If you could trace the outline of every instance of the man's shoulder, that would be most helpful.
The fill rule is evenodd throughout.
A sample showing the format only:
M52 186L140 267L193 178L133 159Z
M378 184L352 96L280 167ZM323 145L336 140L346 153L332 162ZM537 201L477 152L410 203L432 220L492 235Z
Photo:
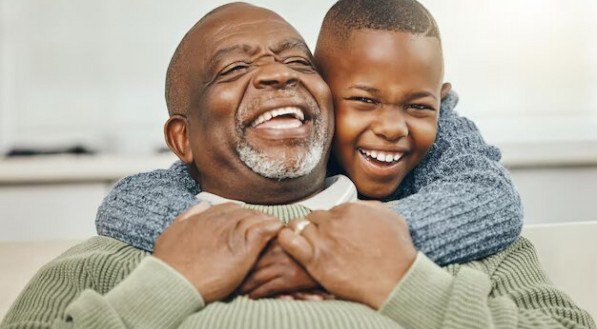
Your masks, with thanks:
M108 256L127 255L143 254L144 255L148 253L116 239L104 236L94 236L72 247L63 253L58 259L72 259Z
M533 272L538 273L542 272L540 264L535 247L527 238L520 236L517 240L504 250L482 259L473 261L467 263L456 265L452 265L447 268L450 272L456 272L462 267L470 268L487 273L490 277L515 274L514 272L520 271L527 273Z
M130 273L149 253L112 238L101 236L96 236L74 246L69 249L52 261L47 264L39 271L38 275L44 276L53 273L61 273L75 279L89 281L95 290L101 293L107 292L115 282L120 281Z

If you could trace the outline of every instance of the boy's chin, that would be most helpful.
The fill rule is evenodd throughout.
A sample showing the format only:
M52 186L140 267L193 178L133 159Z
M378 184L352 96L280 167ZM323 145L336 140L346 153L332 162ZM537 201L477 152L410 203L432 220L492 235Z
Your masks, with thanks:
M377 184L372 184L369 182L366 184L359 184L355 182L359 195L359 199L383 200L391 196L395 192L399 185L399 183Z

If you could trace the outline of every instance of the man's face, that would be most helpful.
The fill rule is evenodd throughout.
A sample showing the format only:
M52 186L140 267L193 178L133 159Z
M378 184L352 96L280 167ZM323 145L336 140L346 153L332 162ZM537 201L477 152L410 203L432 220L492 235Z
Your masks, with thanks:
M348 41L340 41L342 49L317 49L316 55L333 94L336 114L336 131L333 144L333 157L355 184L360 194L372 198L383 198L395 191L404 178L423 158L435 140L442 88L443 64L440 45L437 39L398 32L370 30L354 31Z
M227 9L208 17L197 36L190 39L198 46L192 46L191 65L193 89L189 117L189 139L195 163L199 170L202 187L215 193L222 188L226 180L234 180L247 183L249 187L260 180L255 173L272 181L307 177L315 170L318 177L323 174L333 128L331 95L328 87L313 67L311 55L300 35L286 22L277 15L259 8L247 6L241 10Z

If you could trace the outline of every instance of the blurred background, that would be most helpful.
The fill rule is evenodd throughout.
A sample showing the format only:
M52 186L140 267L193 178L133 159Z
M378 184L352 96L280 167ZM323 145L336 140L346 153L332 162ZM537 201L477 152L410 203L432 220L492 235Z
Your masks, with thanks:
M167 115L163 94L165 72L173 51L185 32L205 13L226 1L90 0L0 0L0 241L68 239L81 239L94 234L94 220L97 207L114 182L125 175L168 166L175 158L165 150L162 131ZM597 182L597 3L593 0L501 0L422 0L438 21L443 39L446 64L446 80L452 83L461 100L457 110L477 123L487 141L502 148L504 165L509 168L523 198L526 223L543 223L597 220L594 210ZM312 0L292 1L249 1L273 9L293 24L313 48L323 15L334 1Z

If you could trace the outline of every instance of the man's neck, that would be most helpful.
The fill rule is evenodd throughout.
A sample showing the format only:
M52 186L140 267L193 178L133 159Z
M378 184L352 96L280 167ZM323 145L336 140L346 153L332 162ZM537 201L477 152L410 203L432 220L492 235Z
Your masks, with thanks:
M345 176L339 175L325 179L325 188L318 192L308 197L301 200L296 200L283 204L286 205L299 205L312 210L328 210L337 205L358 200L357 199L357 190L353 183ZM208 191L204 191L197 195L198 199L205 201L211 204L218 204L226 202L236 202L242 204L247 204L247 202L241 201L224 197ZM249 203L254 205L271 206L274 204L253 203Z
M200 185L202 190L222 197L227 199L240 201L244 203L262 205L277 205L294 203L308 198L322 191L325 187L325 170L315 170L307 175L297 178L281 180L271 179L260 176L252 178L250 183L242 179L223 179L219 177L216 179L202 179L199 173L197 176L191 172Z

